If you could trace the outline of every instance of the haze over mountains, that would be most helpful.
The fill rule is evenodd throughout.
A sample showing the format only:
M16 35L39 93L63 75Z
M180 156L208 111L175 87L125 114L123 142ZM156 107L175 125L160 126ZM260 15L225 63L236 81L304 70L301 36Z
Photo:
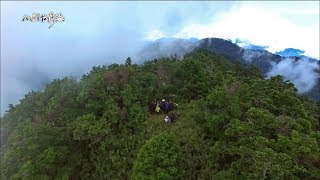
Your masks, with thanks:
M266 46L259 46L246 43L238 39L233 43L232 41L216 38L206 38L200 40L196 38L185 39L173 38L161 38L154 41L145 42L145 45L135 54L127 55L132 57L135 63L142 63L147 60L164 57L176 57L181 58L186 54L198 49L204 49L217 54L222 55L234 61L238 61L244 64L257 66L266 78L277 75L281 75L295 84L296 87L301 95L306 95L314 99L320 99L320 61L316 59L310 58L300 54L304 52L298 49L288 48L283 51L274 54L265 50ZM20 87L33 90L42 90L46 84L56 77L51 77L48 71L47 73L40 69L34 68L32 70L25 72L23 76L16 78L21 81L22 85L17 83L17 90L23 94L28 92ZM73 72L72 76L80 77L84 72L80 71L78 72ZM99 65L110 64L110 60L104 61ZM2 108L1 114L2 116L7 106ZM11 99L19 99L23 97L11 97ZM73 65L77 69L78 65ZM292 55L299 55L297 56L290 56Z
M137 53L147 40L153 40L148 43L150 50L156 48L153 41L162 37L172 37L186 39L187 42L180 41L181 45L173 46L167 38L158 41L168 41L157 45L165 55L170 55L171 50L175 52L178 57L197 47L193 44L202 38L213 37L228 39L238 46L247 50L265 50L281 56L299 56L304 55L319 59L319 2L252 2L238 1L166 2L162 1L122 2L109 1L103 2L48 2L21 2L1 1L1 115L7 109L8 103L17 104L26 93L32 90L42 90L45 84L55 78L61 78L67 76L75 76L79 77L90 70L92 66L124 62L128 56L132 57L134 63L143 62L139 57L155 57L163 54L156 51L140 51L144 54ZM52 11L56 13L61 12L65 18L65 22L57 24L52 28L48 29L47 23L22 23L21 18L26 14L30 15L35 12L47 14ZM309 79L309 75L294 84L300 84L308 82L306 88L299 88L301 93L313 85L304 79ZM286 69L287 64L283 63L279 68L274 69L273 73L282 72L282 68ZM298 74L291 75L291 70L286 72L287 76L301 76ZM251 55L251 51L242 51L247 56ZM287 63L292 64L290 59ZM299 69L302 65L295 67ZM266 64L266 68L271 65Z
M268 78L277 75L281 75L294 83L300 94L309 96L314 99L320 99L320 61L312 58L301 55L303 51L298 49L288 48L283 51L280 51L274 54L263 49L266 47L245 44L244 48L236 45L242 43L239 40L234 43L230 42L231 41L217 38L207 38L199 40L195 38L188 39L170 38L162 38L146 44L146 45L137 55L138 59L144 60L165 57L182 57L186 54L196 49L205 49L217 54L222 55L232 60L241 62L242 63L250 65L251 64L259 68L262 73Z

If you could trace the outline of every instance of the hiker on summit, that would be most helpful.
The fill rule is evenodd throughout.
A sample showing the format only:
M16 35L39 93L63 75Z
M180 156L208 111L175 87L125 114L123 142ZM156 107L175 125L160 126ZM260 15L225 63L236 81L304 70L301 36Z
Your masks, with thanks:
M174 123L175 121L175 114L173 112L170 116L171 123Z
M161 110L159 104L157 104L155 110L155 111L158 115L160 111Z
M160 104L160 107L163 112L165 112L165 106L166 102L165 99L163 99Z
M169 116L166 116L164 120L166 122L164 123L169 123L170 119Z
M154 114L157 104L155 100L154 100L150 102L149 103L149 112L151 112L151 114Z
M167 115L168 114L170 106L169 102L165 102L164 111Z

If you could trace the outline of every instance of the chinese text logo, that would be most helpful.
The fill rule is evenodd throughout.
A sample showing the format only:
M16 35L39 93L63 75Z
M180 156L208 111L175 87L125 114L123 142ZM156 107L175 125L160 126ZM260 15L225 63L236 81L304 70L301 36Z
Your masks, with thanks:
M64 15L63 17L62 13L58 13L56 14L52 12L51 12L47 15L48 14L33 13L32 16L26 15L23 16L22 21L23 22L28 22L26 21L33 22L47 22L51 25L48 28L50 29L55 23L60 22L64 22L65 20Z

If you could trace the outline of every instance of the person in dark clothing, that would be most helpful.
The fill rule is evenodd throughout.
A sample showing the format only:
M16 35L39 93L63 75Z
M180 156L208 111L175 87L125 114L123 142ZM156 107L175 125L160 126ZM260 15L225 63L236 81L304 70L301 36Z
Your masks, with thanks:
M169 106L168 111L172 111L174 107L173 103L170 101L169 102Z
M173 112L170 116L171 123L174 123L175 121L175 114Z
M149 112L153 114L154 114L154 111L157 105L156 101L151 101L149 104Z
M165 105L165 113L167 114L169 112L169 108L170 106L169 102L166 102Z
M165 106L166 102L165 99L163 99L160 104L160 107L163 113L164 112L165 114L166 110L165 112Z

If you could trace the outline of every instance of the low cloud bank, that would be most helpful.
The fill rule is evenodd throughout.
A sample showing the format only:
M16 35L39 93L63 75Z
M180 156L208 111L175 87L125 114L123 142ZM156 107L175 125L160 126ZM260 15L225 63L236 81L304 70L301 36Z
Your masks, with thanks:
M293 84L294 83L299 92L300 93L304 93L310 90L316 85L318 78L320 78L319 73L320 68L318 62L316 61L305 58L297 60L293 58L286 58L284 59L278 63L273 65L272 69L267 73L268 78L269 77L277 75L281 75L285 77L286 80L290 80Z

